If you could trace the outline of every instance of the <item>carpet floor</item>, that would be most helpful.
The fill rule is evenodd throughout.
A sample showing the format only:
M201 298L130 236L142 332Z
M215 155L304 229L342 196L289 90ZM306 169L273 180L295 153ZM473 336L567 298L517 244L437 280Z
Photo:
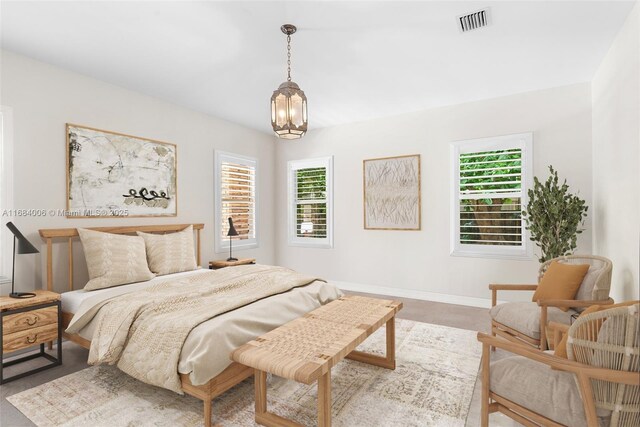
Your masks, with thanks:
M392 371L348 360L340 363L332 369L333 426L368 426L465 426L481 359L481 347L473 331L400 319L396 322L397 368ZM180 426L202 426L202 403L197 399L147 385L137 381L113 367L97 365L10 396L7 400L38 426L125 426L129 425ZM268 410L306 425L316 425L316 388L270 376L268 383ZM254 407L253 380L248 379L215 400L213 421L226 427L253 426ZM382 327L358 349L380 354L384 351L385 333Z

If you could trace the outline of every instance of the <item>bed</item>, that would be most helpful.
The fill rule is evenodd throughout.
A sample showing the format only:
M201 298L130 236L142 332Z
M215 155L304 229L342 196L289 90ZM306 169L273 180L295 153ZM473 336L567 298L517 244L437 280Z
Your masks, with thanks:
M254 373L252 369L231 361L229 355L233 349L342 295L335 286L319 281L314 282L253 302L203 322L191 330L182 347L177 370L182 391L204 401L204 425L211 426L212 400ZM39 230L47 246L47 290L61 292L62 297L63 325L65 329L74 322L74 315L101 300L107 301L114 297L150 287L159 282L170 280L198 279L198 275L212 274L209 270L200 268L192 271L161 276L148 281L94 291L75 290L73 274L73 245L78 242L76 228ZM65 290L54 289L53 266L61 264L53 262L53 243L60 240L66 241L68 247L67 256L68 282ZM132 234L138 231L150 233L168 233L182 230L191 224L151 225L134 227L98 227L91 230L120 234ZM96 322L91 320L74 334L64 333L65 338L89 349L94 335ZM197 264L200 265L200 234L204 224L192 224L194 230ZM106 305L101 310L107 310Z

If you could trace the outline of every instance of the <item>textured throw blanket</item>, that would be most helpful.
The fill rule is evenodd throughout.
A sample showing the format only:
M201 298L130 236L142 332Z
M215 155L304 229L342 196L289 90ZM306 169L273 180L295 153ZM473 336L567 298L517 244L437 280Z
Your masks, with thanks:
M165 281L140 291L136 291L110 299L100 306L100 310L92 310L83 316L96 317L97 326L91 344L88 363L93 365L100 364L116 364L122 371L143 382L165 388L183 394L177 368L182 347L192 329L211 318L267 297L309 284L319 279L299 274L287 268L257 265L247 265L207 272L199 275ZM80 325L91 319L84 319ZM66 331L73 332L71 327Z

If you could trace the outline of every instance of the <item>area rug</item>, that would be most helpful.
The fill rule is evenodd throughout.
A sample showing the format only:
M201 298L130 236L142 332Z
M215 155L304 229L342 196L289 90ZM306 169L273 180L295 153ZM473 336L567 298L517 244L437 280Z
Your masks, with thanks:
M475 332L406 320L396 320L397 368L393 371L347 360L332 369L332 424L337 427L414 426L464 426L476 381L481 355ZM12 396L6 399L38 426L199 426L203 425L201 401L141 383L109 365L88 368ZM316 425L316 387L304 385L274 377L268 377L268 404L271 411L309 426ZM254 426L254 402L253 379L249 378L214 401L214 422L226 427ZM385 334L382 327L358 349L379 354L384 352Z

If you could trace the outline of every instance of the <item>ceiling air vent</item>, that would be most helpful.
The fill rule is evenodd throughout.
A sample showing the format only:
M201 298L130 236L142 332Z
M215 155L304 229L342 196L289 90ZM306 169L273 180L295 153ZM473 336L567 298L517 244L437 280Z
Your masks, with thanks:
M489 9L484 9L465 15L459 16L458 18L459 28L462 33L466 32L487 26L489 25Z

